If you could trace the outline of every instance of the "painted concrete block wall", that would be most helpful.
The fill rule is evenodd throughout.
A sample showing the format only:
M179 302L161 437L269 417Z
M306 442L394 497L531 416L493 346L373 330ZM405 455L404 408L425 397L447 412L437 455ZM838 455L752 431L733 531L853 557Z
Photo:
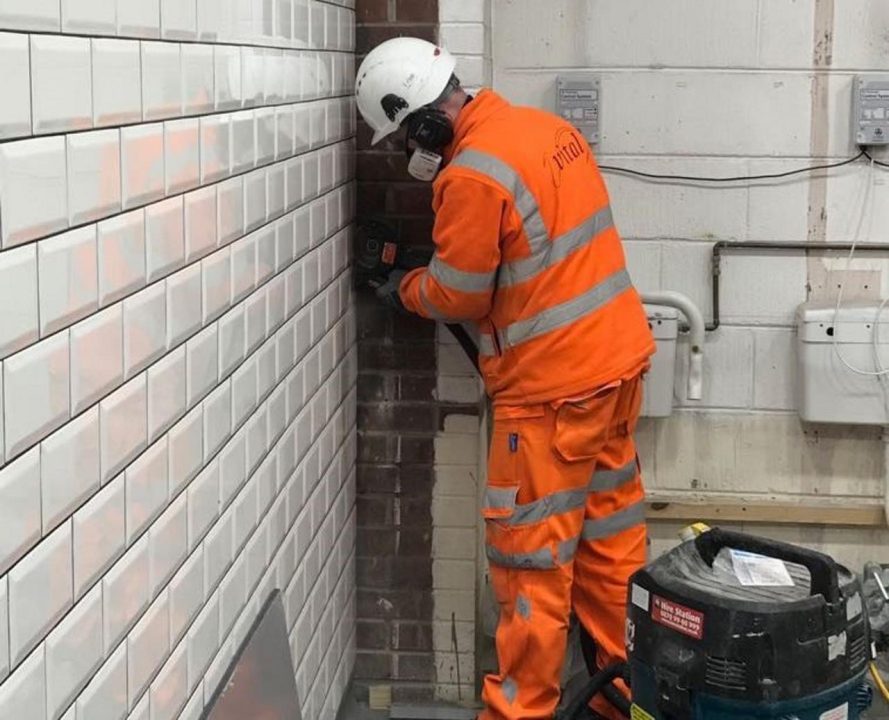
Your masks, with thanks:
M600 162L656 173L727 176L783 172L818 161L842 160L856 154L850 127L853 75L884 71L889 10L880 0L797 0L678 0L674 2L557 0L493 0L492 50L495 87L513 101L554 109L556 75L595 71L602 79L602 142L595 148ZM807 299L834 299L846 258L809 258L798 254L729 255L722 269L723 328L708 336L704 398L699 404L686 399L686 367L680 362L675 391L677 411L671 420L643 423L639 441L649 489L675 498L718 492L733 497L810 501L829 495L876 503L882 492L882 448L877 431L805 426L796 417L795 309ZM636 284L642 291L673 290L688 294L711 316L710 255L714 240L851 240L869 172L866 163L778 182L714 186L646 182L613 173L607 176L617 223L625 239L630 269ZM889 539L883 532L815 528L766 531L832 548L855 567ZM885 263L860 257L852 269L873 271L851 277L845 296L875 300L889 292ZM861 240L885 240L889 177L877 169L874 179L873 223L864 223ZM656 525L653 533L672 543L675 528Z
M354 663L355 568L356 330L348 266L354 206L354 2L343 0L8 0L0 5L0 301L0 718L198 718L271 590L282 591L304 718L334 718Z

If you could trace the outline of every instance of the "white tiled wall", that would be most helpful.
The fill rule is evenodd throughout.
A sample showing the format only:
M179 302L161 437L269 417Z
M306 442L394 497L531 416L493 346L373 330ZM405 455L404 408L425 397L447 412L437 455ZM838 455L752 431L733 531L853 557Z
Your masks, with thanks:
M334 717L352 669L354 622L355 328L348 268L354 200L354 0L3 0L0 10L0 239L0 718L198 718L271 590L282 590L303 713L309 720Z

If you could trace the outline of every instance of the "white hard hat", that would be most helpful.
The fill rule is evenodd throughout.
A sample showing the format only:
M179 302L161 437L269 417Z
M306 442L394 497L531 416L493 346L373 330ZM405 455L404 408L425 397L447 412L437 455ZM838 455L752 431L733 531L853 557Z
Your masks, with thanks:
M398 129L402 121L412 112L435 101L445 90L455 70L456 60L448 51L427 41L415 38L403 37L388 40L373 49L365 58L358 71L356 81L356 98L359 112L375 132L371 144L375 144Z

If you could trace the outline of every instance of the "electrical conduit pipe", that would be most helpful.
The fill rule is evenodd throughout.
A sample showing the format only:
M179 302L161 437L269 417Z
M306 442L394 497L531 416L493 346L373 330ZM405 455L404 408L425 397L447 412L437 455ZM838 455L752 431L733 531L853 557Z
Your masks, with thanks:
M688 399L693 400L701 400L703 387L703 349L705 341L706 324L700 309L686 296L680 293L671 291L650 293L642 293L642 301L647 304L668 306L679 310L686 318L690 327L689 374L688 381Z

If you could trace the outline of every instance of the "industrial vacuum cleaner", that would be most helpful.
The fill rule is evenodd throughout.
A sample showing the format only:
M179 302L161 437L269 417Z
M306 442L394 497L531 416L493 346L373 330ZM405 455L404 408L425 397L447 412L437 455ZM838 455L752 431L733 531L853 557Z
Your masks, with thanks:
M866 598L859 578L829 557L813 550L739 533L703 527L691 538L633 575L628 592L627 662L602 669L595 667L595 652L590 637L581 638L591 678L580 693L566 702L558 720L593 720L598 717L588 706L594 697L601 694L624 716L637 720L858 720L871 705L873 690L866 680L869 669L874 683L888 702L889 693L873 660L878 648L889 634L889 597L883 576L872 568L865 578ZM393 230L379 219L359 223L355 261L357 285L378 288L393 267L410 269L429 263L432 249L398 247ZM459 326L448 326L477 367L477 352L470 336ZM886 633L872 641L869 617L884 617ZM613 683L621 679L630 689L633 701L628 701Z

